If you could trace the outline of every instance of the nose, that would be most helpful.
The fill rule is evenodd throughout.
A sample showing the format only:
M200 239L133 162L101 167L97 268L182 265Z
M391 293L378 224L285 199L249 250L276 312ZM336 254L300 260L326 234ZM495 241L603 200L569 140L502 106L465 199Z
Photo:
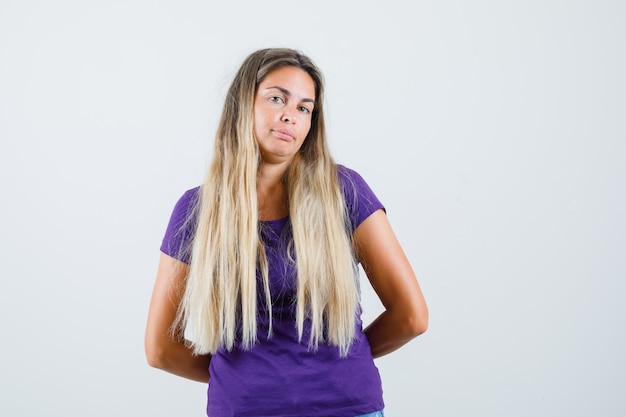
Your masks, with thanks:
M286 123L293 123L295 119L292 112L293 112L293 110L289 108L285 107L283 110L283 113L281 117L281 120Z

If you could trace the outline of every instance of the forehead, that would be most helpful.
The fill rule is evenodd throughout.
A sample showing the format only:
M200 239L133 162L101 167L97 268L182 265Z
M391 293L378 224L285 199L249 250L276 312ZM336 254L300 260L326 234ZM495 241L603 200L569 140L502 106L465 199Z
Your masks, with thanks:
M282 66L268 73L258 86L258 90L260 91L277 87L287 90L292 94L301 96L305 98L315 99L315 84L312 77L304 70L298 67L290 66Z

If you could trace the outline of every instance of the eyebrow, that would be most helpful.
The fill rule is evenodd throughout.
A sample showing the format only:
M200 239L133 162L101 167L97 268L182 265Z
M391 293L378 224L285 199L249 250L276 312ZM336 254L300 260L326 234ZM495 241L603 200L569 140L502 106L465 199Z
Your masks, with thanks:
M291 92L288 90L282 87L278 86L269 86L271 87L267 87L266 90L272 89L276 89L280 91L284 94L289 97L291 96ZM315 100L314 100L310 98L304 98L300 101L305 102L310 102L314 104L315 104Z

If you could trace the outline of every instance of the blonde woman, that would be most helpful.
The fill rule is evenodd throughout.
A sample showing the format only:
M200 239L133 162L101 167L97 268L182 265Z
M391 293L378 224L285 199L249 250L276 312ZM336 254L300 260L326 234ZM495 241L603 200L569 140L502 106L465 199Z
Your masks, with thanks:
M208 417L252 416L333 417L382 416L384 407L380 377L372 359L392 352L426 330L428 319L427 307L413 271L390 226L382 204L358 173L333 162L327 146L323 108L323 84L321 72L309 58L292 49L265 49L254 52L244 61L229 89L216 136L214 157L203 185L186 192L176 204L162 244L160 261L149 312L145 341L148 364L177 375L208 384ZM386 310L363 330L360 315L357 262L360 262Z

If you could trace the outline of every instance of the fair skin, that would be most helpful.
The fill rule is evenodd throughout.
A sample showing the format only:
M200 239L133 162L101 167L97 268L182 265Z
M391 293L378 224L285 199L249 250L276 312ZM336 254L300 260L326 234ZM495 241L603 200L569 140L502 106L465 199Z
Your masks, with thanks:
M315 87L312 79L304 70L294 67L283 67L270 72L257 88L254 105L254 131L263 160L258 173L257 192L260 220L268 220L282 218L288 214L286 190L282 178L310 130L315 97ZM398 241L384 212L380 209L366 219L354 232L354 240L358 256L370 281L385 309L364 331L370 343L373 356L380 357L397 349L426 330L428 323L428 312L425 301L413 271ZM168 332L175 318L188 266L162 253L149 311L145 340L146 355L150 365L192 380L207 382L209 378L208 368L210 355L193 356L190 349L181 341L174 339Z

